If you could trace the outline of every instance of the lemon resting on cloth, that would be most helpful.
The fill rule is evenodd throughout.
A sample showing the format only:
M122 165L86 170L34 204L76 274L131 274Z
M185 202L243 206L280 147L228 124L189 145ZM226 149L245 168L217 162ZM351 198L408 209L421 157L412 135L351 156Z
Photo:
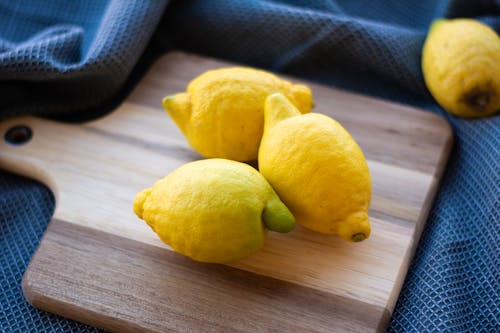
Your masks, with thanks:
M427 87L438 103L447 111L457 116L470 118L488 116L500 111L500 38L493 29L482 23L471 19L441 19L435 21L431 26L422 51L422 70Z
M172 247L176 251L197 261L215 263L226 263L241 259L257 251L264 245L267 229L279 232L289 232L295 227L295 220L293 216L261 174L252 167L244 163L223 159L207 159L188 163L180 167L153 185L137 194L134 201L134 210L137 216L145 221L158 235L161 240Z
M265 102L265 119L264 132L258 155L259 170L269 182L281 199L295 216L297 222L307 228L322 233L338 235L347 241L358 242L369 237L371 231L368 214L368 210L371 199L371 179L367 163L362 151L350 134L335 120L325 115L312 113L303 115L284 95L278 93L269 96Z
M230 67L206 71L194 79L186 86L188 91L165 97L162 104L168 113L183 133L191 147L203 156L209 158L224 158L239 161L251 161L257 159L258 149L263 130L263 107L265 98L270 94L277 92L284 94L295 106L302 113L309 113L313 104L311 91L307 86L300 84L293 84L266 71L245 67Z

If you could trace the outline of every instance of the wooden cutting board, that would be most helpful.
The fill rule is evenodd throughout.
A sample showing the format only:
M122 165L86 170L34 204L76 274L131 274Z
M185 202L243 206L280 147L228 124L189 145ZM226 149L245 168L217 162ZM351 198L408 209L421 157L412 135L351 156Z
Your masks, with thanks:
M318 234L298 226L291 234L270 233L265 248L251 257L230 265L201 264L190 260L172 251L160 241L148 226L132 213L132 202L135 194L186 162L199 159L160 105L163 96L184 90L189 81L206 70L230 65L224 62L174 51L159 59L135 90L116 111L99 120L75 125L28 117L0 122L0 133L16 141L22 141L27 133L20 130L7 131L20 124L32 129L32 139L23 144L0 143L0 167L40 180L53 190L57 201L54 216L24 276L23 290L28 301L38 308L112 331L127 332L368 332L385 330L438 186L452 143L452 133L447 123L435 115L404 106L310 83L316 103L314 111L327 114L337 119L349 130L365 152L373 179L373 198L370 210L372 237L361 243L348 243L336 237Z

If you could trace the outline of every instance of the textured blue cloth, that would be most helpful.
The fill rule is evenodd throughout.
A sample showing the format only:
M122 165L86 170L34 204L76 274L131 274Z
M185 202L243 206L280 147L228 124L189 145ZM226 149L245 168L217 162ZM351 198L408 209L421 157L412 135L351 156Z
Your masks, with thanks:
M430 22L437 17L475 17L500 32L500 3L494 0L380 0L354 1L350 0L200 1L152 1L24 1L0 0L0 118L25 113L47 115L70 120L94 117L107 111L123 97L153 57L174 47L307 78L315 81L413 105L444 116L454 128L456 141L444 178L389 326L388 332L500 332L499 291L500 153L500 115L481 120L465 120L450 116L436 104L425 88L420 69L420 52ZM50 218L54 203L50 192L39 184L0 172L0 332L93 332L98 330L32 308L25 302L20 289L21 277Z
M1 0L0 8L0 118L26 113L54 117L69 120L77 120L95 117L108 110L112 104L118 102L117 95L146 47L164 11L167 1L146 0L142 1L100 0L87 0L75 1L53 0L42 1L38 0L7 1Z

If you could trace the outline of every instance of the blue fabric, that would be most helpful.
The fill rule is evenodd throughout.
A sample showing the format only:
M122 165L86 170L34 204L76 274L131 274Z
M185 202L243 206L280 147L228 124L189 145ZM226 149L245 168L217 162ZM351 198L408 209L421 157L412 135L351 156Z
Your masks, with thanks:
M494 0L377 0L355 1L349 0L171 1L164 12L167 1L143 1L138 3L125 1L0 1L0 118L27 113L75 120L97 116L107 111L124 96L153 57L167 51L173 47L257 66L420 107L446 118L455 131L455 145L445 175L389 326L388 332L500 332L499 291L500 153L500 115L480 120L466 120L453 117L442 110L427 92L420 71L420 52L430 22L437 17L475 17L500 32L500 4ZM0 175L0 332L92 332L97 330L32 308L25 302L20 289L21 277L50 218L54 203L50 193L39 184L4 173Z
M100 115L109 110L112 105L118 102L119 93L139 58L143 53L159 21L168 1L149 0L145 1L96 0L76 1L53 0L41 1L33 0L11 1L0 1L0 95L0 118L27 113L70 120L88 119Z

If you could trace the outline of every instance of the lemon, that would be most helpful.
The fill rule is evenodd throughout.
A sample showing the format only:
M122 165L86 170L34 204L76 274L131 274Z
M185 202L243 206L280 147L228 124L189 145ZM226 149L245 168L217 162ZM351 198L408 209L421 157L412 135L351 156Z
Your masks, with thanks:
M190 82L185 92L165 97L163 101L163 106L181 130L191 147L203 156L210 158L222 158L240 161L249 161L257 159L258 149L263 130L263 107L265 98L270 94L276 92L281 92L303 113L311 112L312 104L312 96L311 91L306 85L293 84L265 71L244 67L231 67L207 71Z
M305 227L318 232L338 235L347 240L357 242L369 237L371 229L367 212L371 198L371 179L368 167L362 151L347 131L336 121L326 115L310 113L303 116L282 94L273 94L266 99L264 132L259 151L259 169L294 215L297 222Z
M479 22L471 19L455 19L447 20L443 19L433 22L423 47L422 56L422 69L426 84L429 90L438 103L446 110L455 115L463 117L478 117L487 116L500 111L500 39L494 30Z
M188 163L178 168L164 178L156 182L153 186L138 193L134 201L134 210L137 216L145 221L158 235L160 239L178 252L195 260L203 262L224 263L241 259L259 250L264 244L267 229L280 232L287 232L293 229L295 222L294 217L278 197L270 185L259 172L247 164L223 159L208 159Z

